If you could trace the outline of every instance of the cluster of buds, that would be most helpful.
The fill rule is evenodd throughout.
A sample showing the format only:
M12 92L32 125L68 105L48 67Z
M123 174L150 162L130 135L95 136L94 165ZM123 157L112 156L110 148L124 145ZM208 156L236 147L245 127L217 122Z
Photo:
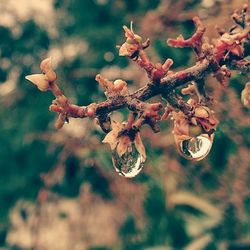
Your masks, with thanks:
M110 81L109 80L104 78L99 74L98 74L95 79L106 91L104 92L107 98L113 98L117 96L124 96L128 95L129 91L128 93L127 83L124 81L120 79L115 80L114 82Z
M245 39L249 37L250 26L249 21L249 17L247 14L247 5L244 5L241 11L235 11L235 12L232 16L232 17L236 24L227 32L220 30L219 29L219 33L221 36L219 39L215 40L215 46L214 51L217 62L221 60L226 60L231 57L234 57L238 59L242 59L244 56L244 50L242 46L242 44L245 40ZM240 33L239 31L240 28Z
M119 49L119 55L122 56L126 56L130 58L134 61L142 68L147 72L149 79L155 82L155 81L159 80L164 76L166 75L169 69L173 63L173 59L167 59L163 64L159 63L153 64L148 57L144 50L149 47L150 43L150 39L146 39L143 43L143 39L139 35L134 33L132 25L132 21L131 23L130 30L127 26L123 26L123 27L125 34L126 40L121 46L117 46Z
M173 63L172 59L167 58L164 63L153 63L145 51L150 44L150 39L144 39L135 33L131 24L130 28L123 26L126 41L118 47L120 56L126 56L133 61L147 73L148 81L143 87L130 94L126 81L119 79L111 81L98 74L95 79L105 90L106 100L99 103L92 103L87 106L79 106L70 103L68 99L63 93L56 82L56 75L51 66L51 58L45 59L40 66L42 73L25 77L36 85L40 91L51 90L56 98L52 103L50 110L59 114L56 124L57 129L61 127L72 118L94 118L106 134L103 142L109 144L111 148L114 167L119 174L126 177L134 177L141 171L146 159L146 153L140 135L140 130L143 125L149 125L155 133L160 131L159 122L163 122L170 117L173 121L173 133L178 151L185 159L197 161L207 156L212 146L218 122L212 107L212 98L207 95L205 90L206 76L211 75L216 78L224 88L228 86L228 80L231 75L231 69L244 73L250 73L250 63L244 48L250 41L250 22L246 4L243 9L234 13L232 17L235 24L228 32L219 30L220 37L210 43L203 38L206 29L199 17L192 18L197 29L190 38L186 39L181 35L174 39L167 39L167 45L174 47L191 47L195 52L197 61L194 66L178 71L169 70ZM130 111L127 121L111 121L110 114L114 111L125 107ZM250 107L250 86L248 82L242 93L242 102L246 107ZM147 102L150 98L158 95L162 96L167 102L166 106L162 103L151 103ZM164 107L166 112L161 112Z

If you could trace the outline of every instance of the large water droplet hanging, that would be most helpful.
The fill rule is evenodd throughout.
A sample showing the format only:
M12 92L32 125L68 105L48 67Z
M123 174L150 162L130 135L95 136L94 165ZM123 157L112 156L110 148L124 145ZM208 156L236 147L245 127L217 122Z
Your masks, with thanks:
M139 153L136 148L134 144L135 143L132 143L131 150L127 152L126 152L121 156L120 157L115 149L112 153L112 159L115 170L119 173L119 175L129 178L135 177L140 172L143 167L146 158Z
M189 160L193 160L197 161L201 160L207 156L210 151L213 142L214 134L210 135L210 136L207 134L201 134L201 135L177 142L177 147L180 154L184 157Z

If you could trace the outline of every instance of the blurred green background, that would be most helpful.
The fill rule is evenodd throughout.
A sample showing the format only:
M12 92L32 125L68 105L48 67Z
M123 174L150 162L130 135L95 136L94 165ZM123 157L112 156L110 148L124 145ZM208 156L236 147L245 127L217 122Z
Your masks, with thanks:
M217 37L214 27L215 23L226 28L230 27L230 15L234 9L240 7L244 1L188 0L181 1L161 0L148 1L144 0L46 0L40 1L18 0L0 0L0 186L0 249L91 250L132 249L158 250L169 249L204 250L224 249L237 250L250 248L250 153L250 113L240 104L240 94L250 76L233 73L229 90L223 91L213 79L207 78L208 91L216 100L215 109L220 122L212 150L208 157L200 162L194 163L181 158L177 153L171 133L172 121L161 122L161 134L155 134L147 128L142 129L142 137L146 147L148 159L143 171L135 179L125 179L117 175L113 169L108 146L101 143L105 135L92 120L73 119L61 130L55 131L53 124L56 116L47 110L53 98L51 93L42 93L25 80L25 75L38 72L40 61L48 56L52 57L54 67L58 75L60 85L72 102L83 105L104 100L104 94L94 79L98 72L111 80L122 78L128 82L131 92L146 83L146 76L136 65L124 58L119 57L116 46L124 41L122 26L134 20L134 30L145 38L149 37L153 43L148 52L154 62L161 62L168 57L175 61L172 69L193 65L194 58L191 50L169 48L165 42L167 38L174 37L181 33L186 37L190 36L194 28L192 21L193 15L200 15L207 26L207 37ZM121 121L126 118L127 110L122 110L112 115L113 119Z

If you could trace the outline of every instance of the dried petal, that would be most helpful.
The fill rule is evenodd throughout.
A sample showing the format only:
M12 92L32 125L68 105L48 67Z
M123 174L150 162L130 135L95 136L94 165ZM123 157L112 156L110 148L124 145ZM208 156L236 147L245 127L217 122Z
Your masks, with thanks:
M104 143L108 143L110 145L111 149L111 150L115 150L116 147L118 142L118 136L119 132L123 129L124 125L118 122L113 121L112 124L112 130L107 134L102 142Z
M135 145L138 152L142 155L144 161L146 159L146 155L145 148L141 139L140 133L138 132L137 131L135 138Z
M197 126L197 121L195 117L192 117L191 119L191 123L196 126Z
M196 117L203 118L208 118L209 117L209 113L208 112L205 108L201 107L197 107L195 110L194 114Z
M116 148L118 142L117 137L117 136L114 132L113 130L109 132L105 137L102 142L104 143L108 143L110 146L112 151L113 150Z
M189 133L189 125L187 120L183 113L181 112L175 113L177 112L172 112L174 113L173 117L174 121L174 134L179 135L188 135Z
M119 49L119 56L132 56L135 52L139 50L139 46L136 44L130 44L126 42L124 43L123 43Z
M117 139L116 135L115 137L114 134L108 134L110 135L106 135L106 136L102 142L104 143L108 143L109 144L112 151L115 150L116 147L118 142Z
M130 151L131 145L131 139L127 136L125 135L118 138L118 144L116 150L118 154L120 157L125 153Z
M129 56L130 53L128 52L127 47L125 42L124 45L123 43L119 49L119 56Z
M33 75L29 75L25 77L28 80L37 86L38 89L42 91L46 91L48 90L50 86L49 85L49 81L46 75L42 74L31 74Z

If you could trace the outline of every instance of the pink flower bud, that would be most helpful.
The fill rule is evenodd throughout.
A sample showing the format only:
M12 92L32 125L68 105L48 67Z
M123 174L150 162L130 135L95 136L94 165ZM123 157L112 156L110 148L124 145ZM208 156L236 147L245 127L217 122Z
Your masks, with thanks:
M57 75L56 74L53 70L50 70L45 73L45 74L47 77L49 81L49 82L53 82L57 79Z
M45 59L41 62L40 67L40 69L43 70L41 71L45 73L51 70L52 70L52 62L51 57Z
M118 79L114 81L114 88L113 88L115 92L119 92L120 95L124 96L128 94L129 92L127 87L127 83L124 81L120 79Z

